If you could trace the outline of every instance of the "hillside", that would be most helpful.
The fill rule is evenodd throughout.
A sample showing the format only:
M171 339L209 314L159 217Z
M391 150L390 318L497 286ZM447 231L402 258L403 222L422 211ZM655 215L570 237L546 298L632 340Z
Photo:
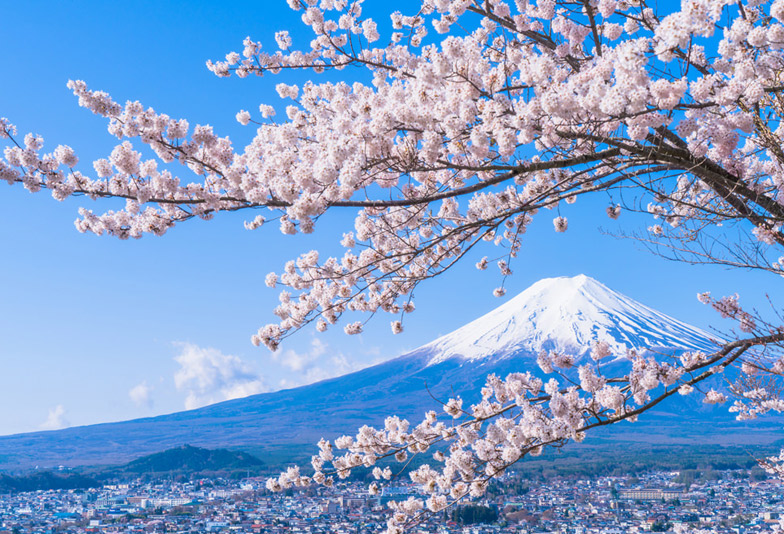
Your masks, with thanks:
M144 474L183 473L191 474L196 473L210 473L240 471L251 471L255 473L265 465L261 460L247 453L222 449L211 450L187 445L178 447L138 458L121 467L110 469L108 472L139 475Z

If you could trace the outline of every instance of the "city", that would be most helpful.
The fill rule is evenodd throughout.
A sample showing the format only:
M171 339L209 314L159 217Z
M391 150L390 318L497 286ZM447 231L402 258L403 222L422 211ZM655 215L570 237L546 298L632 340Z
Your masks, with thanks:
M400 482L389 487L379 496L370 496L364 484L354 482L279 494L267 493L261 476L242 480L202 479L184 482L158 480L153 482L136 481L84 490L39 491L0 496L0 532L17 534L48 533L144 533L186 532L299 534L335 533L339 534L380 532L385 528L391 500L401 501L416 496L414 486ZM542 532L611 534L701 529L738 534L770 531L779 525L779 514L784 514L784 490L778 480L749 478L748 471L717 471L712 480L685 482L680 472L651 472L640 476L563 479L532 485L512 475L495 485L483 500L463 504L492 510L495 520L485 523L456 522L455 508L431 516L408 530L417 533L508 534L533 534Z

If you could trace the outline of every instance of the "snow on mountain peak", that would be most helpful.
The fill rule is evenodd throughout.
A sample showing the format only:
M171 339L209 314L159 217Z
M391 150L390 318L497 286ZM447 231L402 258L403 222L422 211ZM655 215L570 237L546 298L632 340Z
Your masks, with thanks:
M504 355L522 351L536 353L542 350L554 350L576 355L586 354L594 341L607 341L615 354L624 354L628 347L640 350L660 348L695 350L710 350L713 346L707 333L663 314L615 291L584 274L573 277L548 278L541 280L489 313L426 345L422 349L435 355L427 365L432 365L454 357L471 360Z

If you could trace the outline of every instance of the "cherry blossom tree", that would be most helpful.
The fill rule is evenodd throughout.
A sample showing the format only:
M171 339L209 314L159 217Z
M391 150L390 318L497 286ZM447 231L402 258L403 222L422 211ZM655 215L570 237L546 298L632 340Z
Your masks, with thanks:
M450 269L476 247L492 251L475 265L482 272L495 263L501 281L511 274L530 221L585 195L606 195L606 215L615 220L625 211L648 213L651 227L634 236L675 259L784 273L784 149L784 0L682 0L680 6L636 0L423 0L415 13L392 12L383 22L363 15L363 0L287 0L314 34L306 48L297 48L286 30L275 34L278 50L263 51L260 43L246 37L242 49L206 65L216 76L244 78L293 70L313 71L313 80L300 86L279 83L276 91L288 104L281 119L269 103L235 116L241 124L256 126L256 137L241 151L211 128L161 114L137 102L119 103L80 80L68 83L80 105L105 118L120 143L89 172L81 169L75 150L63 144L46 153L40 136L20 136L7 118L0 121L0 133L6 145L0 171L2 180L64 199L71 196L125 199L125 208L100 214L83 208L75 225L80 231L126 238L161 233L194 217L208 219L223 211L261 209L245 223L250 230L275 220L284 234L315 232L320 216L330 210L354 210L354 226L342 236L343 256L323 258L314 250L303 254L266 278L267 286L282 286L277 323L261 327L251 340L275 350L286 336L312 323L319 332L340 323L348 335L362 332L363 322L341 321L345 312L390 313L392 332L401 333L417 285ZM635 417L672 395L687 394L701 381L731 365L741 366L745 382L729 392L737 397L733 408L742 418L784 408L775 390L760 377L780 377L784 364L771 350L784 339L784 331L741 309L736 295L717 299L702 294L700 299L738 322L739 335L712 354L688 353L666 361L630 352L631 371L623 377L603 377L595 364L580 365L578 384L554 378L545 383L528 372L489 378L480 403L469 408L457 397L444 403L449 425L433 411L413 430L408 422L391 417L382 431L364 427L356 437L321 443L310 477L293 468L269 484L273 488L331 480L390 455L401 461L443 443L434 455L437 469L426 465L410 474L432 497L400 504L388 527L394 533L426 510L436 511L467 495L481 495L488 482L522 457L581 438L591 429ZM354 83L319 82L319 73L352 67L362 72ZM542 354L538 366L547 373L576 365L565 355ZM568 231L568 219L560 214L552 219L555 232ZM705 402L724 402L727 394L709 390ZM592 350L595 361L610 355L600 342ZM392 471L375 467L377 479L389 479Z

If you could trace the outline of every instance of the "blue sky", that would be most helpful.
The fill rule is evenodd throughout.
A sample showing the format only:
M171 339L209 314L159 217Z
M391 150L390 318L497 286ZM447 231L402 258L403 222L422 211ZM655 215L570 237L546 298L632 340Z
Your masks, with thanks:
M361 337L348 337L336 330L317 337L309 329L290 339L277 356L251 345L249 339L259 326L272 321L277 292L264 286L263 277L303 251L318 248L324 253L337 252L336 242L352 221L350 212L327 216L314 236L282 236L273 225L251 232L243 229L244 214L226 214L210 222L193 221L172 230L165 237L126 242L77 233L73 225L79 206L94 206L87 198L57 202L46 194L31 195L21 188L0 185L0 242L4 282L0 287L0 434L134 418L176 411L240 394L278 389L341 373L394 356L442 335L500 304L491 294L500 281L494 272L478 273L471 261L416 291L417 312L409 318L404 335L392 336L386 316L372 322ZM136 100L170 115L213 125L218 133L231 136L236 146L243 146L253 135L252 128L239 126L234 117L239 109L256 110L259 103L280 103L273 86L280 81L302 81L302 76L220 80L207 71L203 63L239 49L246 34L272 47L274 31L290 29L297 45L307 43L309 34L283 0L263 2L20 2L4 5L3 82L0 86L0 112L25 132L40 132L50 148L62 143L75 147L85 171L93 159L106 156L114 145L103 120L78 107L65 85L69 78L85 80L91 88L106 90L118 101ZM743 302L765 308L765 293L782 293L777 277L673 263L653 256L633 241L617 239L597 231L646 226L644 221L625 215L616 222L605 217L606 196L561 208L571 225L566 234L553 233L550 215L542 214L527 234L524 249L507 284L508 295L515 295L540 278L584 273L648 305L700 327L726 327L713 312L695 300L697 291L711 291L716 295L740 292Z

